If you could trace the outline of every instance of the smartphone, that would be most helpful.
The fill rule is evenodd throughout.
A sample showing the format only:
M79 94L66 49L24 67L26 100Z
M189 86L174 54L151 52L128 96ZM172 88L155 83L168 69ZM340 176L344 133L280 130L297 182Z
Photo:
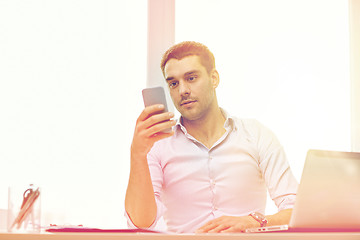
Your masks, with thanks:
M142 93L145 107L150 106L156 104L163 104L165 107L164 112L166 112L168 111L166 99L165 94L163 87L154 87L152 88L146 88L142 90Z
M168 112L168 110L165 93L163 87L155 87L151 88L146 88L142 90L143 99L145 107L157 104L163 104L165 108L164 109L162 112ZM170 128L163 131L167 133L172 131L172 129Z

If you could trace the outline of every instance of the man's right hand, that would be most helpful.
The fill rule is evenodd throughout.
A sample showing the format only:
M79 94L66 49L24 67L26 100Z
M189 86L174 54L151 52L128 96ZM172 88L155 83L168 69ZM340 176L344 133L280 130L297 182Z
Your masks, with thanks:
M140 115L137 120L132 143L131 148L131 156L137 158L139 157L140 159L147 155L150 150L156 141L158 141L164 138L172 136L174 134L173 130L167 132L166 130L172 127L176 124L176 120L171 120L175 115L171 112L162 112L164 109L164 105L158 104L146 107Z
M149 227L154 221L156 217L157 209L153 187L147 162L147 155L150 150L156 141L174 135L173 131L169 132L161 132L170 128L176 124L176 120L170 120L175 114L168 112L162 113L165 107L161 105L153 105L145 108L137 120L131 148L131 156L130 173L128 186L125 199L125 208L134 225L138 227L145 228Z

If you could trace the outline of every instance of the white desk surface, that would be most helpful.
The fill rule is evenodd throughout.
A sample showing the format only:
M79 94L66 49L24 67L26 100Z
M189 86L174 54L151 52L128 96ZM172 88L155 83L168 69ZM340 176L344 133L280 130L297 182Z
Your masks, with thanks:
M163 234L141 233L55 233L28 234L10 233L0 233L0 240L67 240L115 240L113 239L122 240L171 240L247 240L360 240L360 232L354 233L336 233L331 233L257 233L221 234Z

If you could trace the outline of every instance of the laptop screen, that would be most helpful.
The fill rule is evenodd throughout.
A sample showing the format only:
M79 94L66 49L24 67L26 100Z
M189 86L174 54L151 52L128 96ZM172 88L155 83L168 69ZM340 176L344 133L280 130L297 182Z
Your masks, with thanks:
M360 228L360 153L350 152L343 152L316 150L309 150L307 155L303 172L297 194L297 199L294 207L290 224L290 228L318 228L329 229L333 228L340 229Z

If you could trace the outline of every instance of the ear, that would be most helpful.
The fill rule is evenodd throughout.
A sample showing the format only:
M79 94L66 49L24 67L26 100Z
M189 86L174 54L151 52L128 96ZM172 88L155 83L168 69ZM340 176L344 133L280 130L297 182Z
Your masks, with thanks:
M218 87L219 83L220 80L218 71L214 68L211 72L211 75L210 75L212 83L214 89Z

